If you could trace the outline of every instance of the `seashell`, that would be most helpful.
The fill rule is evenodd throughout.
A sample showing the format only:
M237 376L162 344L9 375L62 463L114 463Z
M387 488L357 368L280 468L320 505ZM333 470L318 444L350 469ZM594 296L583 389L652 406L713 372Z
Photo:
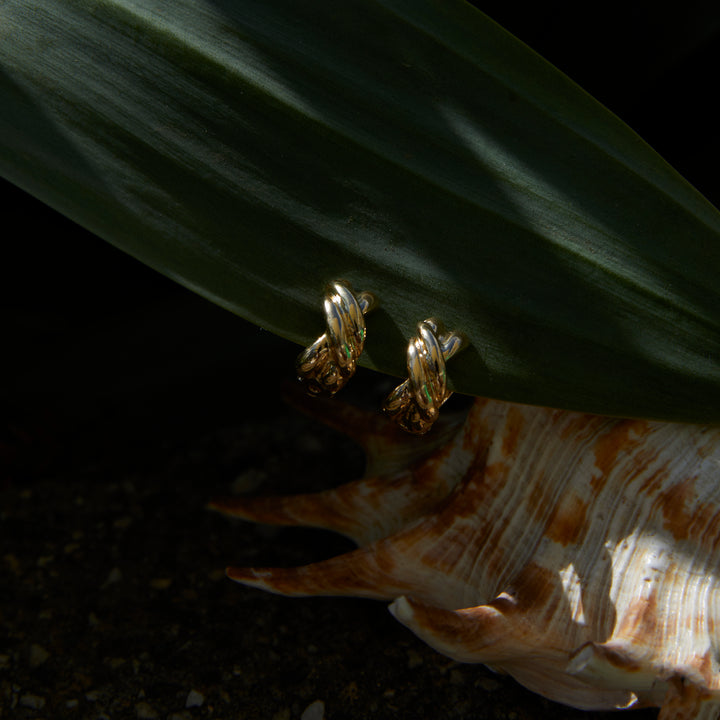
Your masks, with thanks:
M299 568L228 568L229 577L243 584L290 596L342 595L389 600L392 614L432 647L458 661L483 663L549 699L583 709L594 710L661 706L660 719L716 718L720 711L720 428L624 419L478 399L464 421L447 421L424 440L406 436L384 419L323 401L328 423L346 431L366 449L369 473L365 478L317 494L218 500L211 506L227 514L267 523L323 527L342 533L360 545L354 552Z

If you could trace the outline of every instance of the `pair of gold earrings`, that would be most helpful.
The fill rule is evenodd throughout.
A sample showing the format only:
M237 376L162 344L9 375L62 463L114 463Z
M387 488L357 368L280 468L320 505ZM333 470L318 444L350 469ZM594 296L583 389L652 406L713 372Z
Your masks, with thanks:
M324 299L326 332L298 356L296 367L299 381L303 383L310 395L334 395L346 384L355 372L358 358L363 351L367 333L364 318L377 304L373 295L367 292L359 293L356 297L346 284L336 281L331 283ZM416 336L410 340L407 350L407 367L409 377L390 394L383 404L383 411L406 431L418 435L426 434L439 415L439 409L452 394L447 388L447 376L445 363L464 346L464 338L457 332L444 333L438 320L428 319L418 323Z

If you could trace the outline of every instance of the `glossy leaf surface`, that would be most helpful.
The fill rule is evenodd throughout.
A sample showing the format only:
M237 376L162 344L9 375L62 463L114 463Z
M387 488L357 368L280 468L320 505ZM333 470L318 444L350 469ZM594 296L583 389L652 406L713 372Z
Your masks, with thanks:
M175 2L48 0L40 7L28 0L6 0L0 7L0 173L102 237L210 299L280 335L306 345L323 331L321 296L327 281L341 277L376 295L382 307L368 318L368 339L362 364L402 376L406 343L418 320L433 316L467 335L472 345L449 365L451 383L460 392L612 414L705 421L720 419L720 214L637 136L568 79L472 7L458 1L400 0L294 3L287 0L179 0Z

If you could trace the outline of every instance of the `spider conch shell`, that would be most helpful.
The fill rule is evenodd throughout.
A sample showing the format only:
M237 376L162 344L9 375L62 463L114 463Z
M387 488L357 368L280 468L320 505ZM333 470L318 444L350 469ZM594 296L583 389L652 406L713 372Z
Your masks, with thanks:
M325 403L330 423L345 429L366 448L371 475L319 494L216 501L215 509L254 521L324 527L356 540L358 550L301 568L228 568L228 576L240 583L291 596L344 595L390 600L393 615L432 647L458 661L483 663L516 678L521 684L550 699L582 709L607 709L661 706L661 720L719 717L720 701L720 428L620 419L477 399L463 424L437 430L434 444L403 437L385 421Z

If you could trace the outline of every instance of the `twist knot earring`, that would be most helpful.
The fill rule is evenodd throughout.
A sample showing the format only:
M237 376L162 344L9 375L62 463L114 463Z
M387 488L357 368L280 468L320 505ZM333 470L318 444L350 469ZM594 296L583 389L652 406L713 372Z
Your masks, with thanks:
M452 394L447 388L447 376L445 362L464 347L465 339L461 334L453 332L444 335L437 320L429 319L418 323L418 334L409 343L407 351L407 366L409 378L396 388L387 398L383 407L385 414L395 421L406 431L418 435L422 435L429 431L439 414L439 409Z
M298 356L296 363L298 380L303 383L309 395L334 395L345 385L355 372L358 358L363 350L366 337L366 329L364 315L375 307L376 303L374 296L368 292L359 293L357 299L348 286L338 281L329 284L323 304L327 331Z

